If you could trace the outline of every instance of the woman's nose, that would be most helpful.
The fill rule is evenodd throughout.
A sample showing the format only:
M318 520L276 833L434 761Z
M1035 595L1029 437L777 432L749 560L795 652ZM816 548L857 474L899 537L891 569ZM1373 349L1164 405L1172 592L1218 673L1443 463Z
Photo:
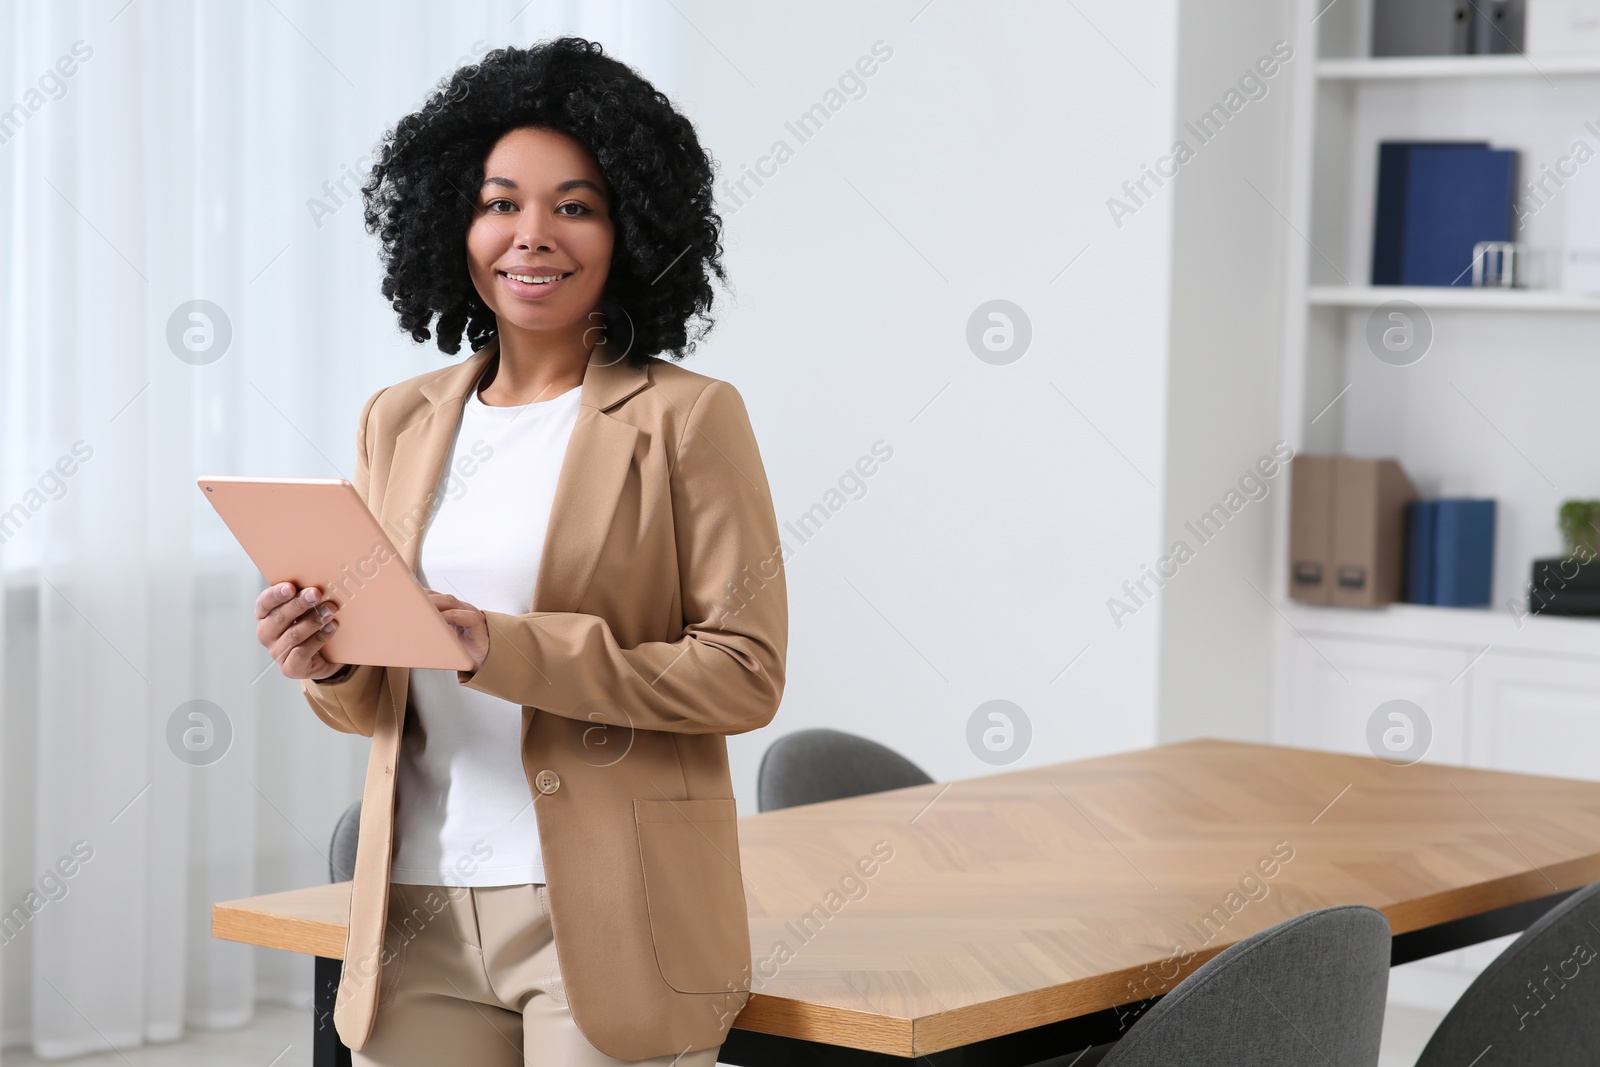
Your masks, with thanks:
M514 237L515 246L520 250L534 250L545 251L553 248L553 242L542 221L525 215L520 220Z

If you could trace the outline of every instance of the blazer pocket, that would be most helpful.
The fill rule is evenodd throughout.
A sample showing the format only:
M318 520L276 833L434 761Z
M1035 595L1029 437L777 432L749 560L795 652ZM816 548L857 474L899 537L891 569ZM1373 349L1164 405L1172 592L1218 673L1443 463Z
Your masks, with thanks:
M748 989L751 958L747 909L740 868L734 799L633 800L653 946L661 976L672 989L685 993L725 993Z

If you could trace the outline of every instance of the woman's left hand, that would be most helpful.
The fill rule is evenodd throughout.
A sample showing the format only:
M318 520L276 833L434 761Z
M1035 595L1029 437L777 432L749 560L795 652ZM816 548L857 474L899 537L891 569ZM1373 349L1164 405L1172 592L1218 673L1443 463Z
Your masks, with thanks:
M487 655L489 642L487 619L481 610L453 596L430 589L425 589L429 597L459 639L473 661L473 674L481 667Z

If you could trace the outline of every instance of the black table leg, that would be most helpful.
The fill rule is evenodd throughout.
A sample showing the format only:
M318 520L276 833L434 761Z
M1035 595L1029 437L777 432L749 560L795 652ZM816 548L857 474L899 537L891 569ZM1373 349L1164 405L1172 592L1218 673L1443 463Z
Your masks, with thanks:
M1399 965L1526 930L1535 921L1578 890L1565 891L1480 914L1395 936L1392 943L1391 967Z
M1072 1057L1091 1046L1116 1041L1157 998L1050 1024L913 1059L731 1028L718 1054L718 1062L741 1067L934 1067L1023 1067L1061 1056Z
M342 962L337 959L314 957L314 1023L312 1057L313 1067L351 1067L351 1051L341 1042L334 1025L334 1011L337 993L342 973Z

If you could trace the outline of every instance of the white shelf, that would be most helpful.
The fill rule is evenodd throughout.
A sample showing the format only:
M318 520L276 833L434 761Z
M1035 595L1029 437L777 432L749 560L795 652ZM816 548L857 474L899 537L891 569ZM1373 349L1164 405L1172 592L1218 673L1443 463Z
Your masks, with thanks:
M1488 56L1433 56L1378 58L1340 58L1320 60L1317 65L1318 78L1331 81L1415 80L1448 78L1515 77L1533 78L1600 74L1600 56L1528 56L1516 54Z
M1281 605L1285 618L1301 633L1315 639L1319 636L1425 644L1441 644L1471 647L1475 652L1488 646L1503 651L1600 658L1600 618L1513 614L1507 605L1484 608L1452 608L1399 603L1376 609L1324 607L1291 601Z
M1307 300L1313 306L1371 308L1392 300L1405 300L1427 309L1445 309L1454 308L1479 310L1600 312L1600 295L1549 289L1504 289L1436 286L1361 286L1323 285L1308 287Z

